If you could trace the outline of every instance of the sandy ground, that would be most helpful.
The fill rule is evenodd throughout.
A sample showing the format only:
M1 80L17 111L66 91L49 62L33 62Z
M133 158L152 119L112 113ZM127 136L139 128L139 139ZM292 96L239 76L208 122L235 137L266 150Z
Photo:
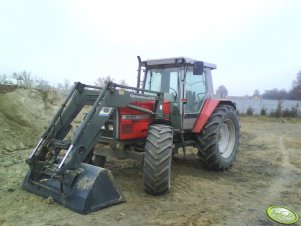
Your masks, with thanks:
M237 159L233 167L225 172L210 172L200 166L198 161L191 154L172 163L172 189L168 194L157 197L144 194L141 170L136 162L131 160L108 162L107 166L112 172L117 182L127 198L127 202L84 216L73 212L57 204L22 190L21 185L28 167L24 162L32 150L27 148L8 150L8 148L0 148L0 225L60 225L64 226L79 225L93 226L98 225L224 225L278 225L267 218L265 211L270 205L283 205L292 208L301 216L301 120L280 120L252 117L241 117L242 138Z

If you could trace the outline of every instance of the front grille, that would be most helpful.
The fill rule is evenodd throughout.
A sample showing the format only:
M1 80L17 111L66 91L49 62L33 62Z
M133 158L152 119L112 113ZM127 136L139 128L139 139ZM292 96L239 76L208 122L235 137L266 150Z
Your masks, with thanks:
M121 130L123 134L129 134L133 133L133 124L122 124L121 126Z

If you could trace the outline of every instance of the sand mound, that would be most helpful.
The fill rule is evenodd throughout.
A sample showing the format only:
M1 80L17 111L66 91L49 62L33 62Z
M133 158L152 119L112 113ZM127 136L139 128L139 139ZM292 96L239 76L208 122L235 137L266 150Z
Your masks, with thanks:
M61 99L53 91L40 91L32 89L13 89L8 91L0 93L0 150L13 151L28 148L35 146L44 129L47 125L60 105Z

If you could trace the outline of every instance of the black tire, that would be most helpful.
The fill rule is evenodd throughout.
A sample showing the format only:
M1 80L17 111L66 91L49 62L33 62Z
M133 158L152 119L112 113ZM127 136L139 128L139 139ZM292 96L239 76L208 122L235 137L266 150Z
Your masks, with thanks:
M207 168L213 170L225 170L232 166L234 160L238 151L240 132L239 120L236 111L233 106L227 105L219 105L215 110L208 120L208 121L200 133L196 135L196 143L199 150L198 154L200 158L202 165Z
M146 141L145 150L143 171L144 189L147 193L154 195L158 195L166 193L170 188L171 166L171 161L173 138L173 132L170 126L158 124L154 124L149 127L148 135Z
M103 168L105 165L107 158L104 156L97 155L93 155L92 162L93 165L98 166Z

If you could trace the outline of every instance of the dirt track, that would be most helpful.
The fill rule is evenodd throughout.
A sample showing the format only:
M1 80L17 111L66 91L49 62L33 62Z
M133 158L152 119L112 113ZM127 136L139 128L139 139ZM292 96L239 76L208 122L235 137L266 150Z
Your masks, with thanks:
M266 217L265 210L271 205L284 205L292 208L301 215L301 159L300 155L301 145L301 122L283 122L260 120L255 118L243 117L241 121L242 129L240 152L233 168L226 172L209 172L201 167L198 162L189 156L173 162L172 177L172 189L167 195L155 197L145 194L142 187L142 176L138 164L133 161L115 161L108 164L127 199L127 203L118 205L84 216L74 213L63 207L21 190L22 179L27 169L24 161L31 151L29 149L10 152L1 151L0 186L0 225L121 225L276 225Z

